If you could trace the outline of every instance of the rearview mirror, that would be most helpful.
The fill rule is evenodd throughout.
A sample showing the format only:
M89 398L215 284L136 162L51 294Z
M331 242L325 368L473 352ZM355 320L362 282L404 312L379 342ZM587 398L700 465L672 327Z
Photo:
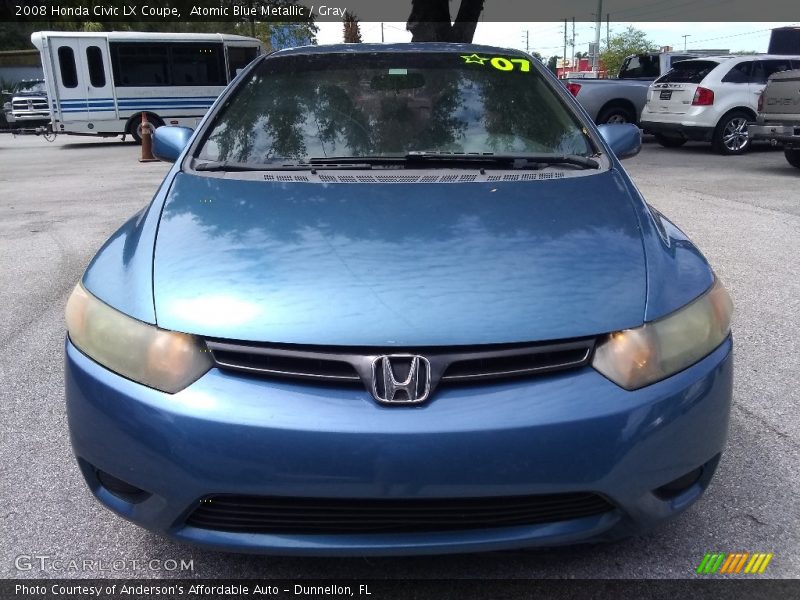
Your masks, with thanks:
M636 155L640 152L642 144L642 131L634 124L627 123L625 124L606 124L598 126L598 130L603 138L617 158L621 160Z
M190 128L175 126L163 126L156 129L153 138L153 144L152 151L154 156L160 160L167 162L175 162L186 146L194 131Z

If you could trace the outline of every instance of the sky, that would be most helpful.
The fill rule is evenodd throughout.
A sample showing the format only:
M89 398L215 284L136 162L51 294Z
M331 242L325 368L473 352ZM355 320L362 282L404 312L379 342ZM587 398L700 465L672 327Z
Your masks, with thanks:
M611 35L622 32L627 26L631 25L644 31L657 46L671 46L676 50L683 50L685 40L687 49L727 49L734 52L741 51L766 52L771 28L800 23L757 22L753 23L637 22L610 22ZM563 54L564 23L507 23L483 22L478 24L474 39L475 43L535 51L546 57ZM594 23L578 22L575 26L575 51L587 52L589 43L594 41ZM409 42L412 36L405 29L405 22L383 23L383 37L385 42ZM342 23L327 22L319 24L318 43L322 44L342 42ZM363 42L381 42L381 23L363 21L360 25ZM600 33L603 40L606 36L606 26L604 22ZM572 22L568 26L568 39L572 38ZM571 55L572 49L568 45L566 54Z

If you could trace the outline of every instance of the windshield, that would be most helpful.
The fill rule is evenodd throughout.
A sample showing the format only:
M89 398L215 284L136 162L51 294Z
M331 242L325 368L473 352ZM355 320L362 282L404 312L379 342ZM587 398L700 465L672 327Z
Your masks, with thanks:
M579 121L527 59L513 55L437 53L363 53L316 54L267 58L242 83L217 115L196 156L204 160L258 164L287 158L299 161L332 157L380 157L403 156L410 152L496 153L547 153L589 155L593 151Z
M46 89L44 81L23 81L18 84L16 90L17 93L29 93L33 92L42 93L46 92Z
M686 60L675 63L672 70L656 81L655 83L686 83L699 84L719 63L715 61L707 60Z

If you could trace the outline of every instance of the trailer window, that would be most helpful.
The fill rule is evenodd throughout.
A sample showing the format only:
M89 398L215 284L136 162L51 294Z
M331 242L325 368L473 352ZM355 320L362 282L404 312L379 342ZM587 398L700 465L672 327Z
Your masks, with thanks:
M222 46L218 44L176 44L171 46L171 81L173 85L180 86L205 85L226 85L226 81L223 66Z
M235 78L238 70L243 68L246 66L256 58L258 54L258 49L254 47L250 47L228 46L228 73L229 81Z
M90 81L91 85L96 88L101 88L105 87L106 83L102 52L98 46L89 46L86 50L87 63Z
M225 71L223 48L221 44L207 43L131 43L110 43L115 84L122 87L145 86L223 86L227 83Z
M112 46L112 55L115 54L115 71L114 76L116 85L125 87L140 86L159 86L168 85L168 54L166 45L160 44L134 44L116 44Z
M62 85L66 88L73 88L77 87L77 71L73 49L68 46L61 46L58 50L58 55L61 79Z

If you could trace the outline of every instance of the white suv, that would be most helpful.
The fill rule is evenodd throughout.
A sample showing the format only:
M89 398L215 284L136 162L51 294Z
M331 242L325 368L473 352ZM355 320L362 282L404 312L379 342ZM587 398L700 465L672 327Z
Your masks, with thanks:
M800 56L765 55L705 57L677 62L671 71L655 81L649 87L646 104L641 115L640 125L644 130L654 133L658 142L666 147L678 147L688 140L711 141L716 151L725 154L740 154L749 149L750 143L747 132L747 124L756 120L758 98L771 74L800 67Z

